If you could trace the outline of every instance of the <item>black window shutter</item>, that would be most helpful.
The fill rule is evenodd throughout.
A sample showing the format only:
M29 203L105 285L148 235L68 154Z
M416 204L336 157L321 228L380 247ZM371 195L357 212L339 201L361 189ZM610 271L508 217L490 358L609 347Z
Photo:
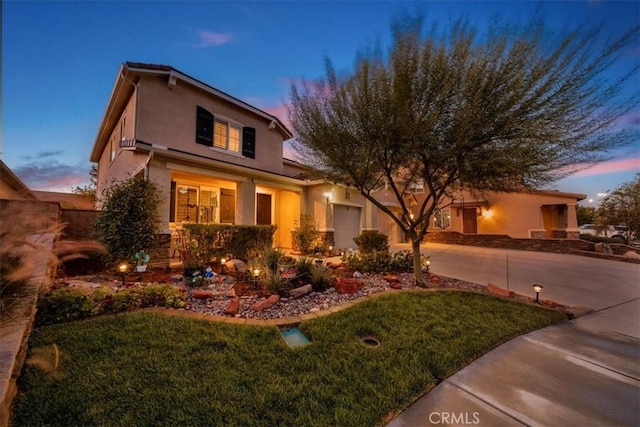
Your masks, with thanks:
M255 158L255 138L256 132L255 128L247 127L243 127L242 144L242 155L251 158Z
M198 105L197 109L196 132L196 143L209 146L213 146L213 130L214 118L213 114Z

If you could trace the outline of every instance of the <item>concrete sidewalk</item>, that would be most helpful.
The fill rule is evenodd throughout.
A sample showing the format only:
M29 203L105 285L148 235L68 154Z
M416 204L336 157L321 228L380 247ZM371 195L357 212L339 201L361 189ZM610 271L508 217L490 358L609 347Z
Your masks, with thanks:
M524 335L508 342L478 359L440 384L396 417L388 426L469 425L492 426L529 425L554 426L578 425L583 426L640 425L640 301L638 265L580 258L572 255L542 254L511 250L509 270L511 291L529 290L531 281L545 283L546 297L570 305L586 305L600 310L586 316ZM498 274L506 279L507 262L499 263L500 258L504 259L505 251L485 248L453 247L449 245L429 245L424 251L431 256L433 269L435 273L483 284L489 281L496 283Z

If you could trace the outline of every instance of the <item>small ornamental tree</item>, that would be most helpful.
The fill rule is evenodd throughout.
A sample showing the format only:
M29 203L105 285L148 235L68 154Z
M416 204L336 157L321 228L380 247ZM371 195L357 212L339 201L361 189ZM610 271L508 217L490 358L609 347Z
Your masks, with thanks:
M158 210L161 200L156 184L137 176L116 184L107 189L104 193L105 197L102 207L102 211L96 222L96 233L107 249L109 262L114 263L125 261L135 263L135 254L143 249L147 254L155 247L156 237L161 230L160 218Z
M626 242L629 243L632 237L636 239L640 238L640 174L637 174L634 180L621 185L603 199L597 210L597 223L603 226L616 225L622 225L626 227L626 231L624 233Z
M392 44L387 53L378 48L359 56L351 73L338 74L328 62L326 77L312 84L292 85L289 115L295 134L294 145L301 161L315 170L319 176L333 182L347 182L381 211L388 215L412 244L415 280L421 286L425 285L421 267L420 244L430 225L430 219L441 200L459 190L514 192L536 189L608 157L610 151L633 141L637 132L629 126L622 126L620 119L637 107L637 93L622 96L628 80L637 77L638 61L632 58L629 70L612 77L609 73L637 40L638 28L632 28L619 38L603 42L599 31L580 26L553 34L536 15L526 26L505 25L496 21L482 34L463 20L457 21L444 33L422 31L422 18L394 22ZM384 188L394 195L399 209L394 210L377 198L377 192ZM424 188L425 196L422 203L412 208L409 202L414 188Z

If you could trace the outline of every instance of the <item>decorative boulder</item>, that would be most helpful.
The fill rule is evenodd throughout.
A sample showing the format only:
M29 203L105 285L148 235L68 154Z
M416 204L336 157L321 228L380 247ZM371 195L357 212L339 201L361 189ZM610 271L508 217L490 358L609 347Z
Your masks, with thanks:
M623 254L623 255L625 258L636 259L640 259L640 254L637 253L633 251L628 251Z
M430 277L430 281L434 286L438 286L442 284L442 280L439 276L433 275Z
M363 276L362 272L356 271L353 273L353 277L357 279L361 279Z
M191 293L192 298L197 299L206 299L211 298L214 296L214 292L210 290L196 290Z
M231 274L240 275L244 275L247 271L246 264L242 260L238 259L230 259L225 264L225 272Z
M335 287L337 292L341 294L352 294L356 292L362 288L364 284L362 280L353 278L338 277L336 280L336 285Z
M270 297L265 300L262 300L255 303L250 307L250 310L255 311L262 311L271 307L277 303L280 299L279 295L271 295Z
M224 313L229 315L234 316L239 312L240 303L240 299L236 297L236 298L231 299L224 311Z
M302 296L306 295L312 292L312 284L308 284L303 286L293 289L289 292L291 298L298 298Z

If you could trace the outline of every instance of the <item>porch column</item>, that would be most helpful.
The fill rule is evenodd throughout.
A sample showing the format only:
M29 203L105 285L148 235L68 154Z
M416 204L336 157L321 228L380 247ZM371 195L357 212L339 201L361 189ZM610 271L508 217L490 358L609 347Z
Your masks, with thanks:
M256 186L253 180L237 183L236 212L236 224L249 225L255 225L255 202Z
M567 227L566 231L567 239L579 239L580 235L580 230L577 223L577 217L576 204L567 204Z

